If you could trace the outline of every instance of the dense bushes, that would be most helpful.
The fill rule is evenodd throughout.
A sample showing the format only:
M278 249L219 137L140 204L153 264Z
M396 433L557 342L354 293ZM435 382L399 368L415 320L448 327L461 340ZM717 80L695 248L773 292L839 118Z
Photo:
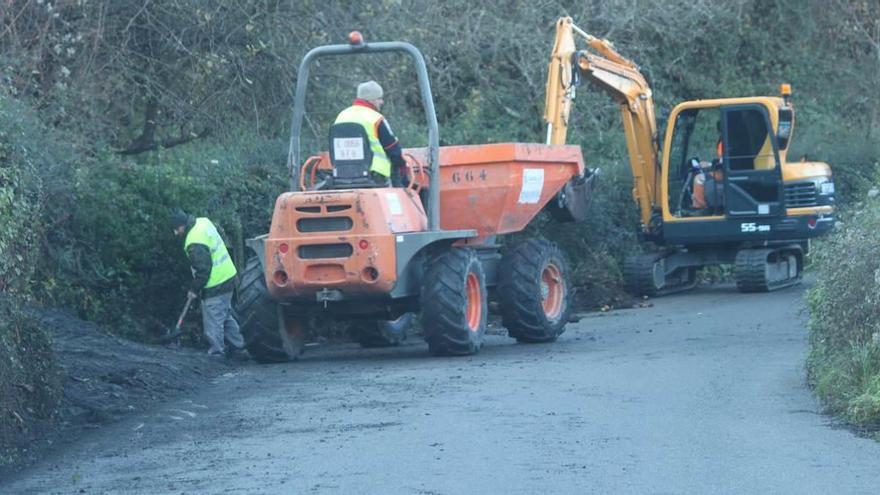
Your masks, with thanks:
M0 466L15 456L17 445L12 441L34 430L43 421L52 420L59 397L60 388L46 332L21 312L21 307L29 298L34 287L34 274L41 261L41 243L44 231L42 214L47 200L44 178L57 168L52 156L54 148L46 139L45 130L25 107L0 93Z
M172 321L171 315L180 305L189 274L181 240L174 237L168 224L168 213L176 205L197 216L208 216L223 230L237 262L241 265L244 255L244 237L267 232L274 198L287 185L283 179L283 143L253 138L246 143L239 141L223 144L204 142L184 148L163 151L145 160L135 161L110 156L76 169L74 184L75 206L70 210L67 229L53 233L48 248L53 265L46 268L47 276L42 279L43 293L54 302L75 308L81 317L114 325L118 331L137 337L146 325Z
M840 414L853 424L880 427L880 200L873 198L846 217L835 235L828 239L815 254L819 277L818 283L808 292L811 352L808 362L809 375L818 395L832 412Z
M43 181L43 167L50 165L40 138L43 133L34 116L28 113L23 105L0 94L0 291L10 294L21 295L28 293L33 279L32 275L39 259L39 243L42 231Z

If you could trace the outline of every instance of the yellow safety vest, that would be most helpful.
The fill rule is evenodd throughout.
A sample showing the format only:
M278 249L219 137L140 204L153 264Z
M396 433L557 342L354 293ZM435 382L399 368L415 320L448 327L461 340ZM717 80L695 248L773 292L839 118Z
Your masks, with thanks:
M390 177L391 173L391 163L379 140L378 131L378 124L383 117L379 112L370 108L359 105L354 105L341 111L334 123L355 123L360 125L365 129L373 155L370 171L375 172L385 177Z
M184 249L186 253L190 244L201 244L207 246L210 252L212 261L212 269L208 280L204 288L209 289L225 282L234 277L237 273L236 268L228 253L226 246L213 223L207 218L197 218L195 224L188 233L185 240Z

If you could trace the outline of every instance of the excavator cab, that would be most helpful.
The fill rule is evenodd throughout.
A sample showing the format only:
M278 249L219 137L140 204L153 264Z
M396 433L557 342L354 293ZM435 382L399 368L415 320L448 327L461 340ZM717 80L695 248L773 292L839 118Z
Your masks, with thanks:
M662 256L636 256L625 267L628 277L627 289L634 293L656 295L687 289L694 285L693 270L706 265L733 264L738 289L744 292L769 291L796 284L801 278L809 239L827 232L833 227L833 185L830 168L825 163L787 162L786 155L793 128L793 110L789 101L790 92L784 90L781 97L751 97L693 101L678 104L671 112L660 161L660 183L665 192L658 197L662 214L654 241L668 249ZM713 181L704 180L700 192L694 162L705 163L693 156L708 149L717 156L717 165L711 172ZM693 200L710 185L722 190L721 203L710 209ZM658 266L662 268L663 276L649 279L638 274L648 273ZM690 275L681 282L677 273L685 271Z
M673 218L690 217L776 217L784 212L784 194L777 140L773 131L767 108L757 102L704 107L697 106L684 109L675 116L672 129L667 194L668 208Z
M764 220L786 216L786 194L783 172L784 157L790 134L790 121L784 118L792 113L779 98L755 97L718 100L704 100L682 103L671 114L666 144L667 154L667 172L661 176L667 187L664 221L674 224L685 219L699 218L716 221L727 220L739 224L741 219Z

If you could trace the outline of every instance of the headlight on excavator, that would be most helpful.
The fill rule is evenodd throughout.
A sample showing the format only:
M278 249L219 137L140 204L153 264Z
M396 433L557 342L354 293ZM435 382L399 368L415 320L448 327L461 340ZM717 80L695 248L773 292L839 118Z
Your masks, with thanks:
M818 191L820 195L831 195L835 193L835 187L833 182L829 180L825 180L818 183Z

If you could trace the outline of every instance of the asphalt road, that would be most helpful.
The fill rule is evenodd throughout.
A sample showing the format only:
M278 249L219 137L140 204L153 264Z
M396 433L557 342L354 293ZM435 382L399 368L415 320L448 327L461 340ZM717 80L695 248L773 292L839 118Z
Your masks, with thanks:
M432 358L420 340L396 349L362 350L348 344L311 351L301 362L272 366L249 365L223 376L193 398L157 405L154 411L128 419L100 431L11 480L0 482L1 493L302 493L459 494L482 493L880 493L880 443L858 437L822 414L805 383L804 360L807 350L801 287L770 294L742 295L729 286L716 286L653 301L653 307L590 315L572 325L556 344L520 345L501 335L490 336L481 354L463 358Z

